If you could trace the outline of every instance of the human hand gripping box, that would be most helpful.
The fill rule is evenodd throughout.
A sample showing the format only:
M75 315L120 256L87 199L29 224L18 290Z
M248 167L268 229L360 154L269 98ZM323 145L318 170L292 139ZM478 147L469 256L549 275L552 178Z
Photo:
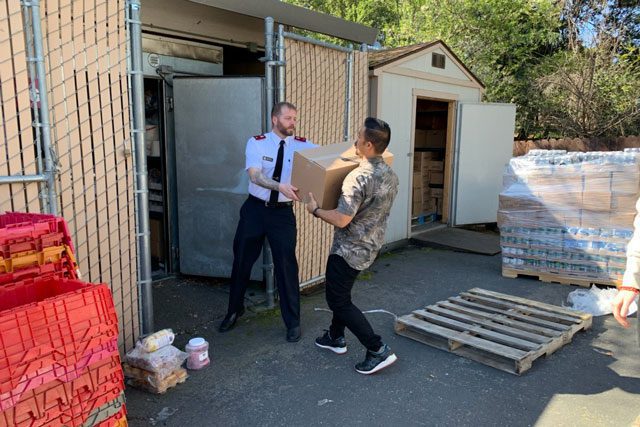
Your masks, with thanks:
M312 192L321 209L330 210L336 208L341 192L342 184L345 177L360 164L361 159L357 154L352 142L344 142L296 152L294 154L293 168L291 181L292 185L299 189L298 194L301 200L306 203L309 201L308 193ZM386 149L382 156L388 165L392 165L394 155Z

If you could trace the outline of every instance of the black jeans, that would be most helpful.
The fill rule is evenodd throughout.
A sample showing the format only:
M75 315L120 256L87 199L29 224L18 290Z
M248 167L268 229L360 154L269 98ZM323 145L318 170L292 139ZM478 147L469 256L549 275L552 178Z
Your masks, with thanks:
M342 257L333 254L328 257L326 272L326 298L329 308L334 312L329 332L332 338L344 337L345 327L349 329L368 350L378 351L382 344L381 337L375 334L370 324L359 308L352 303L351 296L351 290L360 271L352 268Z

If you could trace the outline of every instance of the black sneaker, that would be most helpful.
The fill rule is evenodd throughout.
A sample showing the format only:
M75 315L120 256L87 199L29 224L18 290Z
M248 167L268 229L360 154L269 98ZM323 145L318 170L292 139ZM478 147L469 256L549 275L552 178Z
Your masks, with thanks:
M343 354L347 352L346 340L345 340L344 336L332 339L329 333L326 329L323 336L316 338L315 342L316 346L330 350L338 354Z
M388 345L384 344L381 352L375 353L367 349L365 360L355 365L356 371L362 374L368 375L379 371L393 364L397 359L396 355L393 353Z

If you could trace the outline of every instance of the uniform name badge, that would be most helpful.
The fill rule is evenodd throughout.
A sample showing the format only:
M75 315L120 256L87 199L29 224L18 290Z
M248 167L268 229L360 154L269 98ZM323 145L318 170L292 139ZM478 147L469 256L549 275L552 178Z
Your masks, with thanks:
M273 158L265 156L263 156L262 159L263 160L271 162L273 162Z

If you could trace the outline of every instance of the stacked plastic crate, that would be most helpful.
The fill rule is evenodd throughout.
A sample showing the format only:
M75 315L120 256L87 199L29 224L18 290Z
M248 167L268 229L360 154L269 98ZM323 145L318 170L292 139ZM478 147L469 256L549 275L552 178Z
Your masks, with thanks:
M8 213L0 216L0 334L0 426L127 426L123 377L118 350L118 324L111 294L106 285L86 283L79 280L70 236L65 221L52 215Z
M568 152L557 150L532 150L525 156L511 159L504 175L504 187L499 199L498 224L500 228L503 259L503 276L514 277L520 274L540 276L541 280L586 285L590 284L619 285L625 268L627 244L633 233L633 222L636 211L635 205L640 193L640 154L633 152Z

